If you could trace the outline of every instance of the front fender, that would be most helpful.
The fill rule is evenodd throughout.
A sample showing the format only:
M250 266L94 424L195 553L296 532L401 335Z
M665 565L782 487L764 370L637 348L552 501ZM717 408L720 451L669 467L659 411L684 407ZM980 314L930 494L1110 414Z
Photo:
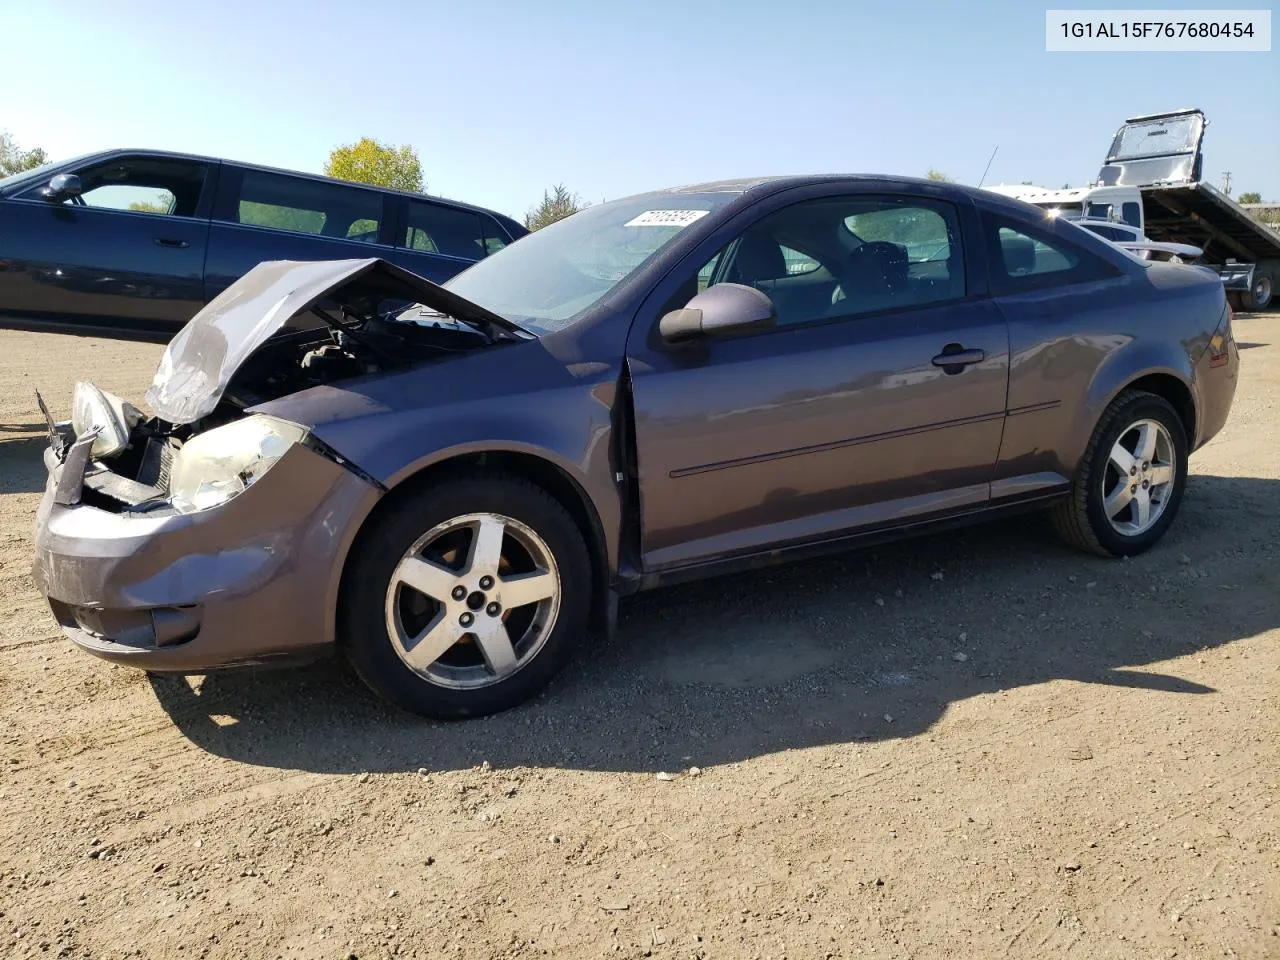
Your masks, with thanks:
M386 489L394 489L424 471L451 459L483 453L502 453L537 458L571 480L585 495L603 530L608 561L615 570L622 512L612 461L612 424L617 372L604 364L567 369L537 348L495 352L362 381L318 387L271 402L255 409L306 424L314 437Z

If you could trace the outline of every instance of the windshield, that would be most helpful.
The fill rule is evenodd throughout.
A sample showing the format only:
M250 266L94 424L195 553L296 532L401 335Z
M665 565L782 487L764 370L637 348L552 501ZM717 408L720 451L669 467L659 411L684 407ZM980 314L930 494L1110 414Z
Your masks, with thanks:
M1121 129L1111 150L1110 160L1172 155L1194 151L1202 125L1202 117L1194 115L1130 124Z
M624 199L591 207L533 233L472 266L443 285L452 292L541 335L562 329L607 295L685 229L738 197L736 193L671 193Z

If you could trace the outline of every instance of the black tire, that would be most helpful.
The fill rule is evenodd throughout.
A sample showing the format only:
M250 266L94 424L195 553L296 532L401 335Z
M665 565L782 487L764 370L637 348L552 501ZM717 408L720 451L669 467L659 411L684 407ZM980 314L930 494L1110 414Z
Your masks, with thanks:
M1183 496L1187 475L1188 442L1185 428L1177 412L1169 402L1160 396L1140 390L1126 390L1119 395L1105 411L1095 428L1083 457L1069 497L1055 504L1049 515L1058 534L1069 544L1083 551L1106 557L1134 556L1147 550L1161 538L1175 518ZM1168 432L1174 448L1175 475L1172 492L1164 511L1151 527L1139 534L1130 536L1117 531L1107 519L1103 506L1103 482L1098 471L1105 471L1112 447L1136 422L1145 419L1158 421Z
M339 613L339 644L357 674L377 694L409 712L438 719L457 719L493 714L510 708L541 692L567 661L587 630L592 591L592 568L581 530L563 506L542 488L519 477L486 471L454 475L406 497L375 518L362 534L347 564ZM386 594L397 564L418 539L439 524L472 513L496 513L518 521L534 531L549 548L560 574L560 604L554 625L539 650L512 675L489 686L467 689L441 686L413 671L400 657L388 631L385 614Z
M1258 272L1255 276L1251 289L1240 293L1240 307L1247 312L1254 312L1266 310L1273 300L1273 279L1270 274Z

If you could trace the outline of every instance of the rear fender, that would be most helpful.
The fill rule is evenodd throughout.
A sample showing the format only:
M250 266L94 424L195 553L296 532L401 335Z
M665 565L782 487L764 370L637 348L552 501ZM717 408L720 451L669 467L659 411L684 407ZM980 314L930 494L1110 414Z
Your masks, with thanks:
M1190 393L1194 408L1198 413L1200 402L1195 383L1194 363L1184 343L1149 340L1135 340L1125 347L1110 354L1095 372L1081 407L1076 427L1072 432L1072 449L1063 453L1064 463L1078 464L1082 458L1094 429L1104 412L1123 391L1142 378L1156 376L1172 378ZM1207 347L1209 338L1206 333L1203 344L1192 346L1195 357L1199 357ZM1188 440L1194 444L1194 436Z

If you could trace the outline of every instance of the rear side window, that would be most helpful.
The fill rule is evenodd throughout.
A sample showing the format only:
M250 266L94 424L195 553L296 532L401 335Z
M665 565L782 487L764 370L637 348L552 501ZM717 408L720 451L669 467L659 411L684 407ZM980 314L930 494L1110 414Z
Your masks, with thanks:
M376 192L253 170L244 170L239 193L230 218L237 223L346 240L376 242L382 208L382 196Z
M494 224L488 224L488 237L486 233L486 218L474 212L425 202L412 201L408 203L407 223L402 245L407 249L427 253L436 253L469 260L478 260L506 245L504 240L500 244Z
M1018 222L1004 220L999 217L984 215L985 230L989 252L992 290L998 295L1095 281L1118 275L1119 271L1106 261L1051 234Z
M508 235L492 218L482 217L482 228L484 232L484 249L485 255L495 253L507 246L511 241Z

